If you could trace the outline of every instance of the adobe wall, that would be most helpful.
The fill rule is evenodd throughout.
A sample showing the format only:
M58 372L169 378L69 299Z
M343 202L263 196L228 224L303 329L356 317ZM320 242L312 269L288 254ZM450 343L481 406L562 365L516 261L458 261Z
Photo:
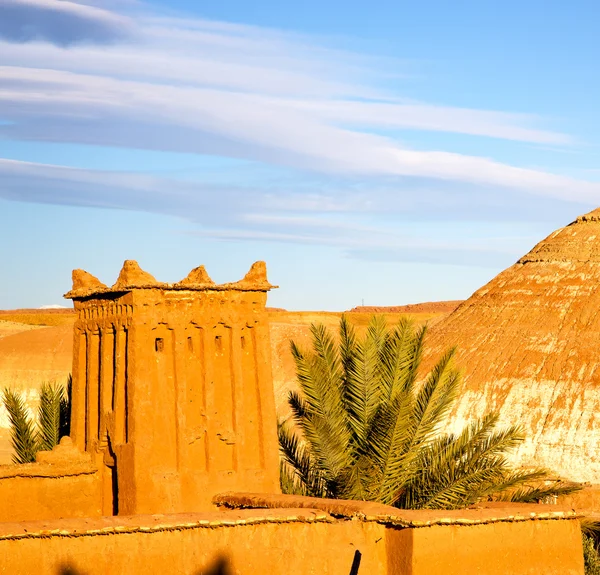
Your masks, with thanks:
M543 517L535 513L520 514L513 510L463 511L459 513L395 511L396 517L356 513L336 518L324 510L307 508L245 509L191 514L96 518L0 525L0 571L14 575L53 575L68 573L72 575L121 575L177 573L189 575L255 575L261 573L279 575L320 573L348 575L357 550L361 553L359 575L462 575L469 573L490 575L583 575L583 562L579 524L573 515L561 514ZM347 502L337 502L338 510Z
M0 466L0 522L14 522L71 517L96 517L102 514L102 503L101 484L97 469L89 464L78 464L56 465L41 463Z
M460 575L485 573L503 575L514 574L543 575L573 575L583 573L583 555L581 539L581 529L578 521L541 521L503 522L469 526L457 525L437 525L430 528L395 531L388 534L388 545L390 549L392 565L405 566L407 549L412 549L411 575Z
M592 511L597 513L600 509L600 485L588 485L581 490L568 495L558 497L557 504L580 511Z

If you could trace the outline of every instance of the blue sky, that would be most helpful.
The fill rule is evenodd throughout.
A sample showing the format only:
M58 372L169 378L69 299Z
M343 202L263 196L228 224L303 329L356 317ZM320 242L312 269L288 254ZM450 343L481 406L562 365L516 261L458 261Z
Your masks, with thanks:
M270 296L270 305L298 309L344 310L358 304L387 305L466 297L559 226L600 205L600 133L597 25L600 7L585 1L427 2L308 0L296 4L272 0L203 2L115 0L0 0L0 309L60 304L73 268L84 268L109 284L116 279L123 259L135 259L161 281L177 281L202 263L217 282L239 279L256 259L266 259L271 281L282 286Z

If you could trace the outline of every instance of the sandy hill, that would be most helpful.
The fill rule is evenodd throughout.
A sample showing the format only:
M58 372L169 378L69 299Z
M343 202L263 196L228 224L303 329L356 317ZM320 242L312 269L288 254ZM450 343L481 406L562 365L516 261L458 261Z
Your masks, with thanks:
M429 335L429 351L434 357L450 345L458 345L457 363L465 373L464 390L452 422L458 425L488 410L499 410L505 424L522 424L528 440L517 455L516 460L529 463L536 462L570 478L595 482L600 480L600 362L600 209L578 218L571 224L554 232L513 265L476 292L450 315L433 327Z

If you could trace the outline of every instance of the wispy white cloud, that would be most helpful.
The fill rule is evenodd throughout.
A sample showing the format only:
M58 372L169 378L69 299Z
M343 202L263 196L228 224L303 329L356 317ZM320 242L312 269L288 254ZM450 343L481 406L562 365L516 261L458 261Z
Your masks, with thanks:
M5 84L0 89L0 100L5 117L14 123L0 128L0 133L14 138L45 139L140 147L152 146L161 149L239 156L303 169L357 175L384 175L428 177L515 188L549 196L584 201L599 201L600 184L583 182L541 171L510 166L490 159L440 151L419 151L404 149L389 138L336 126L288 100L252 93L185 86L154 84L55 70L2 66L0 72Z
M100 43L112 42L129 35L133 28L133 23L126 17L98 7L67 0L1 0L0 5L0 37L15 42L46 41L62 46L66 46L83 42Z
M443 232L437 237L422 236L414 226L398 226L397 219L386 222L379 217L382 213L399 215L408 207L388 190L376 190L368 197L359 191L335 195L314 193L308 194L291 186L280 188L275 201L272 192L248 184L238 186L202 183L169 179L148 175L82 169L0 159L0 199L7 200L143 211L171 215L190 221L197 225L193 235L226 241L260 241L328 246L338 248L350 257L375 261L443 261L447 263L493 266L509 263L519 255L523 237L492 236L480 237L475 242L468 238L452 238ZM451 213L441 206L444 216L454 218L462 208L459 202ZM430 204L435 195L424 201ZM429 194L420 190L420 196Z

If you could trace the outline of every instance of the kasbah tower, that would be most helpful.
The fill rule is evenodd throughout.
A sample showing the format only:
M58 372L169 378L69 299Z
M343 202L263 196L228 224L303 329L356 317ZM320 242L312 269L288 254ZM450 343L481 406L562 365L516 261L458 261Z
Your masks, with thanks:
M229 490L279 493L277 431L272 385L268 324L265 308L267 292L274 287L267 282L265 262L256 262L242 281L216 286L202 266L193 270L184 280L174 284L159 283L133 261L126 261L116 283L110 288L82 269L73 271L73 288L65 297L72 299L78 316L74 330L74 344L71 438L78 449L89 453L101 472L103 515L127 515L177 512L210 508L213 494Z

